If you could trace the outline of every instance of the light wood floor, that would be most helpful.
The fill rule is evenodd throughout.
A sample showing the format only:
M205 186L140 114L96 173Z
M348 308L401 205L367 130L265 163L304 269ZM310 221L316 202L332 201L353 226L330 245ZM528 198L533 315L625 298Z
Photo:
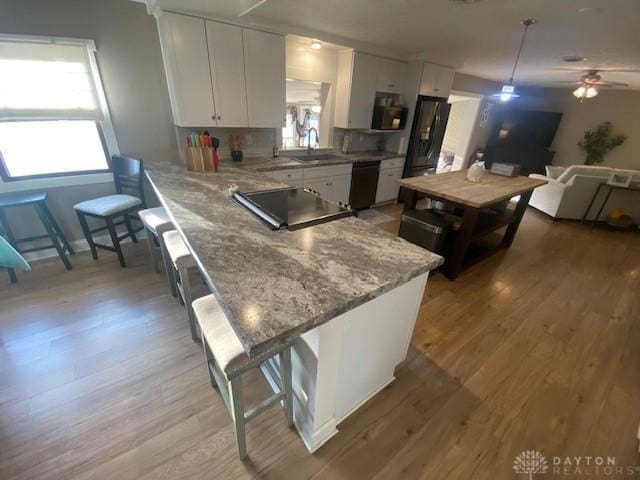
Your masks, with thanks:
M429 281L408 358L397 370L397 380L338 427L341 432L315 454L310 456L295 432L286 429L281 411L274 409L248 424L249 462L237 461L230 417L217 393L210 387L199 347L191 341L183 309L168 295L163 276L152 273L143 246L129 245L126 254L131 266L123 271L106 251L96 263L85 253L73 257L74 271L67 273L56 259L40 262L14 286L0 284L0 479L53 479L306 478L351 479L387 478L466 479L516 479L511 467L515 455L526 449L540 450L547 455L614 455L618 465L639 464L636 436L640 415L640 243L638 235L590 230L577 224L552 222L530 210L526 215L513 246L466 271L453 283L436 273ZM268 387L255 375L246 379L249 398L258 399ZM380 226L391 231L398 230L397 220ZM394 206L382 211L397 218L400 211Z

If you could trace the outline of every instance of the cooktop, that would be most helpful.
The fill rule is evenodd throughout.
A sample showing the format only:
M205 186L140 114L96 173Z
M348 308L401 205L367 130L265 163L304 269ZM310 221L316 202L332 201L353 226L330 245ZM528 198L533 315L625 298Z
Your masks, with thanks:
M317 196L309 190L295 187L244 193L236 191L232 196L234 200L247 209L274 230L286 228L290 230L294 230L350 216L357 215L355 210L329 202Z

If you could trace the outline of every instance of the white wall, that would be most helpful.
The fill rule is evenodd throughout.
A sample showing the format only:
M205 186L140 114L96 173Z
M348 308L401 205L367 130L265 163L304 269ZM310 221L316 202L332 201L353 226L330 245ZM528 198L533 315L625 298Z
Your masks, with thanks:
M453 101L443 141L443 149L447 150L455 154L453 169L458 170L465 167L468 157L476 147L474 140L475 135L476 123L481 102L481 98L469 98L465 100L459 100Z
M54 1L30 0L0 0L0 33L7 33L88 38L96 41L96 56L120 151L126 154L169 161L177 157L175 137L155 18L147 14L145 5L123 0L58 0ZM75 202L112 192L112 183L46 189L50 192L52 211L71 239L82 237L72 206ZM32 215L16 211L10 213L12 226L23 235L40 228ZM46 146L39 153L46 155Z

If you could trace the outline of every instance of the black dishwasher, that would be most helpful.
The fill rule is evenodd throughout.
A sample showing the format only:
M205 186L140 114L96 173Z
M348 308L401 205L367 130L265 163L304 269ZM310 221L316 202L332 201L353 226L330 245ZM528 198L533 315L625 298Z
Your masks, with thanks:
M364 161L362 162L357 162L353 164L349 203L352 208L359 210L368 208L375 203L376 193L380 167L380 161Z

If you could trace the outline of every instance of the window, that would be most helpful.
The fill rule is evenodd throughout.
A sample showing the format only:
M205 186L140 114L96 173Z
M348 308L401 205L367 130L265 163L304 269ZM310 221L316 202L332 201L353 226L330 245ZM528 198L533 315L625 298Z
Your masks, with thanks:
M105 172L109 170L109 151L116 153L115 139L95 62L93 41L85 40L15 36L2 36L0 40L0 174L5 181L86 173Z
M296 149L307 147L310 137L312 141L311 146L316 147L320 146L321 140L325 135L324 131L320 134L321 122L323 111L323 105L327 100L330 84L313 81L299 80L287 78L286 91L287 110L286 117L286 125L282 129L282 144L284 149ZM316 132L309 132L313 128Z

